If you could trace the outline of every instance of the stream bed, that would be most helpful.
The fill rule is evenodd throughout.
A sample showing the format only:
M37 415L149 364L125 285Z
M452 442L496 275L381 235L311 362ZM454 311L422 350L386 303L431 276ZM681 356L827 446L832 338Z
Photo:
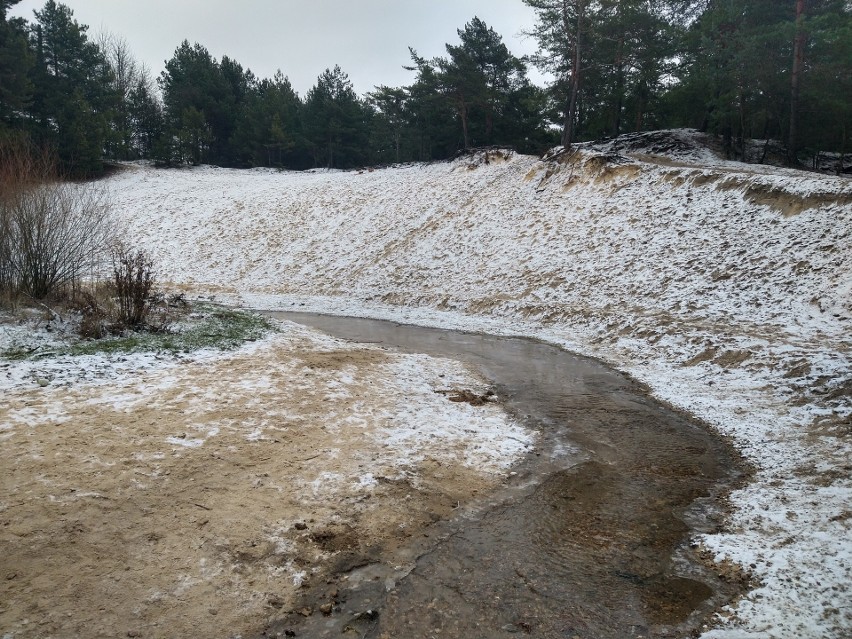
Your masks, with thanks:
M266 628L261 636L359 637L379 639L540 637L574 639L686 637L695 633L713 612L739 594L747 584L735 570L731 575L700 560L689 539L696 533L714 531L722 524L724 497L748 472L733 448L699 421L656 402L642 385L596 361L538 341L415 327L384 321L276 311L268 315L306 325L340 338L464 361L484 375L510 416L539 433L535 450L513 468L503 487L445 521L438 522L424 535L390 554L381 551L339 567L333 578L305 593L303 613L292 612ZM324 600L335 604L326 614L303 614Z

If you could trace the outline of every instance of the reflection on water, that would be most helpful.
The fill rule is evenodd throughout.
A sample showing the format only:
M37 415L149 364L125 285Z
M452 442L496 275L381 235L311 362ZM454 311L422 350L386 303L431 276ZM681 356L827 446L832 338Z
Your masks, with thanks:
M485 638L518 636L581 638L683 636L734 592L696 561L687 545L690 530L712 528L715 511L706 507L741 475L735 454L697 422L653 402L638 384L594 361L533 340L487 336L398 325L390 322L300 314L273 314L349 339L467 361L489 378L511 414L542 433L538 451L521 465L519 477L533 477L500 495L476 517L447 523L444 542L416 549L417 565L406 578L391 582L392 568L372 565L353 574L337 615L300 620L299 636L353 636L410 639L433 637Z

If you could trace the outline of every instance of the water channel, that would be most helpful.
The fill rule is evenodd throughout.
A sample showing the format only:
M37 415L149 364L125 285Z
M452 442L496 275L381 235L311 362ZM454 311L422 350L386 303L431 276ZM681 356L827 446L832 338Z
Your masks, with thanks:
M413 542L407 550L411 567L402 574L393 565L402 559L373 558L347 568L331 615L290 615L266 629L263 636L358 637L381 639L532 637L570 639L690 636L719 607L735 596L742 585L723 578L700 561L690 546L690 535L719 527L723 497L747 472L737 454L705 425L652 399L642 385L595 361L531 339L500 337L410 326L384 321L293 313L269 313L275 317L307 325L340 338L464 361L483 373L512 417L540 433L536 450L520 463L506 487L458 517L436 524L434 535ZM324 595L306 592L306 602Z

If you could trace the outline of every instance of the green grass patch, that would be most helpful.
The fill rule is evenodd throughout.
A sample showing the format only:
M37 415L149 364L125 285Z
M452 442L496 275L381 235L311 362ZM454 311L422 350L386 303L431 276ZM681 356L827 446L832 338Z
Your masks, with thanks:
M195 306L179 331L154 333L140 332L124 337L79 342L70 349L70 353L75 355L106 353L157 352L179 353L191 352L208 348L228 350L236 348L248 341L254 341L262 337L274 327L266 319L253 313L206 304Z
M195 303L185 317L169 331L153 332L139 331L121 336L90 340L71 341L66 345L43 350L11 349L0 353L0 357L9 360L39 359L46 356L136 353L145 352L172 353L186 353L208 348L227 350L234 349L247 342L259 339L276 328L266 319L254 313L207 304Z
M23 361L37 355L37 349L14 347L6 350L0 351L0 358L12 361Z

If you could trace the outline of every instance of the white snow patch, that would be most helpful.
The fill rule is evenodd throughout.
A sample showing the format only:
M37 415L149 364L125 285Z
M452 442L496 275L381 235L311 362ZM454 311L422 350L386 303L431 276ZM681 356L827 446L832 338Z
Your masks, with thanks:
M203 439L193 439L184 437L184 438L173 436L166 438L166 442L174 445L189 448L196 448L202 446L205 440Z
M847 637L852 629L852 595L849 568L852 485L849 417L852 412L852 183L848 179L721 161L701 146L698 134L679 131L675 150L658 152L651 137L636 148L584 148L570 163L546 163L516 154L503 162L414 165L362 173L241 172L204 167L166 172L134 165L110 179L118 216L129 232L157 256L164 278L252 307L358 315L447 328L535 336L605 360L648 384L656 395L699 416L733 440L757 469L755 483L733 494L734 514L725 532L700 539L719 556L742 562L762 584L705 635L714 639ZM381 424L387 438L414 462L428 439L458 436L461 421L434 405L425 409L400 407ZM472 427L487 448L463 447L454 453L464 463L486 463L497 469L527 444L500 434L485 412ZM54 385L68 378L63 364L53 368L46 362L0 370L0 388L33 387L38 376ZM403 377L417 368L414 360L396 367ZM610 162L605 154L642 153ZM340 478L317 477L317 489ZM90 378L104 375L93 359Z

